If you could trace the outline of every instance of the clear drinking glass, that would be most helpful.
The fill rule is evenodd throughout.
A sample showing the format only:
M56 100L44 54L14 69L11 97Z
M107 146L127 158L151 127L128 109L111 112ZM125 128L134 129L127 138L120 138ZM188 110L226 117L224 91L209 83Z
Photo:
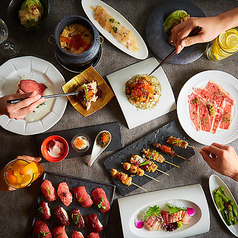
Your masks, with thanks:
M16 56L19 52L20 48L18 44L12 39L9 39L8 36L8 29L6 24L1 18L0 21L0 52L3 56L8 57L12 57Z

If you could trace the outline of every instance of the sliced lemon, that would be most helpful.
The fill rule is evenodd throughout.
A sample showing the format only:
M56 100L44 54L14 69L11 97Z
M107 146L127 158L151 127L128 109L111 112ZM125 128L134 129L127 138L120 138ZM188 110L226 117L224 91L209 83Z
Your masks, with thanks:
M227 33L225 32L224 32L220 34L219 37L219 42L222 48L224 49L228 48L226 42L227 37Z
M21 175L27 175L35 173L38 171L38 168L35 162L31 162L31 163L25 166L20 172Z
M238 48L238 36L235 34L230 34L226 39L226 44L230 50L233 50L234 48L234 50Z

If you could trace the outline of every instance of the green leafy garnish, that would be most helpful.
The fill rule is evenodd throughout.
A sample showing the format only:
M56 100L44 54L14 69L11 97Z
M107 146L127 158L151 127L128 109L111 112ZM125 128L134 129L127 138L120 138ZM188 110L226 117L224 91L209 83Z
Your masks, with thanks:
M169 211L169 214L172 214L182 210L186 211L186 209L183 209L179 207L175 206L171 206L167 204L164 204L168 207Z
M116 33L117 33L118 28L114 26L112 28L115 34Z
M40 104L36 107L39 108L41 106L46 105L46 103L44 102Z
M160 210L159 206L155 205L155 206L149 208L149 211L148 209L147 213L145 217L145 221L147 221L149 217L151 217L153 215L158 216L160 214Z
M180 140L176 140L178 141L173 141L172 144L182 143L184 141Z
M112 18L108 20L111 22L114 23L114 19Z
M143 166L149 164L151 162L148 160L140 164L139 165L139 166Z
M103 198L101 198L101 202L98 204L98 208L101 209L101 207L104 211L106 208L105 206L102 206Z
M78 214L76 215L75 215L73 220L75 224L79 223L79 219L80 215Z
M39 207L38 210L40 213L44 214L43 207Z
M49 232L45 232L47 233L40 231L40 234L39 232L38 237L43 237L41 236L45 237Z
M50 191L47 187L46 189L48 196L50 193Z

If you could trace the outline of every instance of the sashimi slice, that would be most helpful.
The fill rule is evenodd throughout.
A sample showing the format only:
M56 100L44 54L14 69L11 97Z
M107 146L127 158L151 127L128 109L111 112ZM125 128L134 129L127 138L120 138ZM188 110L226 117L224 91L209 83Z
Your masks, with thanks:
M49 202L56 200L57 198L57 194L55 189L52 184L49 180L44 180L42 184L41 185L41 190L44 195L48 201L51 201Z
M153 231L160 230L161 228L161 224L157 217L154 215L150 216L147 220L147 221L144 222L144 225L148 230Z
M66 207L68 207L72 201L73 197L66 182L62 182L58 185L57 194Z

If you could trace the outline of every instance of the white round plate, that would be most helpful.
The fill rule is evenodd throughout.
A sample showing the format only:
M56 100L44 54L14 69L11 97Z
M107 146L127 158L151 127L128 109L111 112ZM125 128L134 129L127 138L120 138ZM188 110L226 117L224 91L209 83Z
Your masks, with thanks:
M197 74L192 77L188 80L180 91L177 103L177 112L180 123L185 132L193 139L198 142L205 145L209 145L214 142L222 144L227 144L233 141L238 138L238 115L237 117L238 109L238 80L230 74L221 71L213 70L209 70ZM209 80L214 80L218 84L222 86L233 98L235 102L233 109L233 121L230 130L219 129L215 134L209 132L201 131L197 131L192 124L189 113L188 104L188 97L192 92L193 87L205 87Z
M234 225L228 226L227 225L221 214L221 213L218 208L215 202L213 195L213 191L217 188L222 186L224 188L224 192L227 197L232 201L234 201L236 208L238 209L237 203L236 202L232 194L229 189L226 185L219 177L214 174L210 176L209 180L209 184L210 194L212 198L214 205L216 208L216 209L222 220L226 226L230 231L232 233L237 237L238 237L238 224Z
M148 54L148 49L144 41L140 35L136 30L121 14L111 7L102 1L98 0L82 0L82 6L86 14L89 19L103 36L114 45L121 50L129 55L138 59L143 59L147 58ZM107 12L109 14L113 17L118 21L125 27L133 33L139 46L140 51L138 52L133 52L129 51L126 47L121 44L107 31L94 19L94 15L93 11L91 7L95 8L99 5L101 5Z
M6 62L0 66L0 97L10 94L16 93L16 89L17 83L24 74L27 78L35 79L37 82L42 83L46 82L51 84L54 90L54 93L63 93L61 86L65 83L65 79L57 69L50 63L44 60L35 57L29 56L25 56L11 59ZM11 119L5 115L0 116L0 125L5 129L14 133L22 135L30 135L37 134L43 132L47 130L57 123L63 115L67 104L67 97L56 97L51 110L45 117L40 120L30 122L22 119L19 120Z

